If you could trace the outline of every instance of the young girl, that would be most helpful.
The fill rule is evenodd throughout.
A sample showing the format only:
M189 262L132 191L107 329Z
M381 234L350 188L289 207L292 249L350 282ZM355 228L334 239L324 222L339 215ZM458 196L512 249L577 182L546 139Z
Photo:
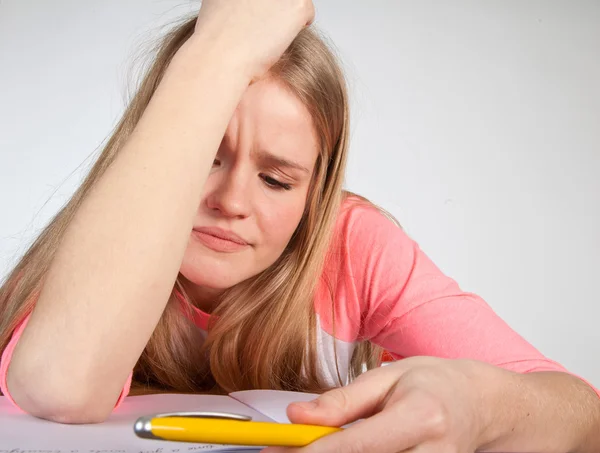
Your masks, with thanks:
M294 422L340 425L363 417L364 421L302 449L307 452L463 452L476 451L596 452L600 450L600 399L589 385L545 358L501 321L478 296L462 292L454 281L443 275L406 234L368 201L341 191L348 143L348 101L343 76L334 57L311 27L314 11L310 0L203 1L198 18L185 22L166 37L147 76L87 179L20 261L0 291L0 387L6 398L34 416L65 423L102 422L135 385L182 392L265 388L324 393L314 403L292 404L287 411ZM382 347L398 361L380 368Z

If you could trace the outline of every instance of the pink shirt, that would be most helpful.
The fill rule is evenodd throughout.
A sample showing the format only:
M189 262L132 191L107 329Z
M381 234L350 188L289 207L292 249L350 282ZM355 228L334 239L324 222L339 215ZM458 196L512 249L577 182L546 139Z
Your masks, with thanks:
M539 371L566 371L561 365L546 358L498 317L484 301L476 295L462 291L455 281L443 274L410 237L375 208L349 198L342 206L328 257L315 297L315 308L317 316L317 348L320 372L324 381L330 385L338 385L334 351L337 351L337 360L342 379L346 384L348 366L357 343L362 340L369 340L385 348L396 360L414 356L433 356L447 358L465 358L483 361L519 373ZM13 403L6 385L7 370L16 344L28 320L27 316L16 329L0 360L0 389ZM193 307L193 320L199 329L207 330L209 315ZM128 393L131 382L131 373L116 404L118 405ZM335 333L332 320L332 299L335 316Z

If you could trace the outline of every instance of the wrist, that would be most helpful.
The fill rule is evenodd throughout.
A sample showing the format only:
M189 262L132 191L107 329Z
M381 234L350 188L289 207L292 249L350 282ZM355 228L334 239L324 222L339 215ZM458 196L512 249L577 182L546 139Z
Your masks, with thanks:
M479 431L476 437L476 444L478 449L482 449L508 436L513 432L517 422L515 418L519 411L514 409L519 407L518 390L521 386L521 375L498 367L482 363L476 379L478 383L478 392L479 398L476 405L479 422Z
M208 66L217 70L221 75L232 78L238 81L246 88L252 81L254 76L254 71L252 62L248 55L241 54L235 47L230 45L222 39L211 36L207 33L203 33L196 31L179 50L176 55L177 59L186 61L186 64L194 64L201 65L205 70Z

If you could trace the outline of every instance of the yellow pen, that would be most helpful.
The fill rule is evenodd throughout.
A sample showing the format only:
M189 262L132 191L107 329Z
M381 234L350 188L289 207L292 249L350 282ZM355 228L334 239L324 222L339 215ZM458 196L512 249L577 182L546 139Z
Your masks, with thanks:
M250 416L220 412L182 412L153 415L141 417L135 422L134 431L136 435L142 438L175 441L239 445L301 447L309 444L322 437L342 430L342 428L311 425L293 424L283 424L272 422L254 422Z

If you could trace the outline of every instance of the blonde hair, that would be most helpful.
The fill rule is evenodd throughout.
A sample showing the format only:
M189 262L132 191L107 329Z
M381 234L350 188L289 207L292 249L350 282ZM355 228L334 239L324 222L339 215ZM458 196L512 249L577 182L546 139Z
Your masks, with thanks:
M283 254L272 266L254 277L226 290L214 311L206 338L182 313L182 308L190 310L193 302L185 293L180 274L177 279L168 303L134 370L134 385L149 386L184 392L216 389L227 392L238 390L262 388L320 392L327 390L317 370L316 341L316 316L313 305L316 285L323 281L322 270L336 218L345 194L342 187L348 145L349 123L347 90L343 74L333 53L313 28L302 30L270 72L301 100L310 112L321 146L303 217ZM9 275L0 290L0 351L5 348L15 327L31 311L64 232L84 198L111 163L137 124L175 53L193 33L196 19L185 20L162 38L154 61L101 154L82 184L70 200L50 222ZM357 345L347 374L352 378L380 363L381 349L367 342ZM177 292L181 293L186 304L179 302Z

